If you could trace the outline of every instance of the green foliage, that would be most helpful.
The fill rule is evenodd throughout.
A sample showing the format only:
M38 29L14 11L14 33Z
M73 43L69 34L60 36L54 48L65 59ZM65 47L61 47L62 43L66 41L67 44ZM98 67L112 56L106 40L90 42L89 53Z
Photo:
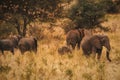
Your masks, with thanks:
M66 33L72 29L73 29L77 26L75 25L74 24L71 20L66 20L68 21L64 21L63 24L64 27L63 28L65 32Z
M15 27L13 27L13 25L9 23L4 22L0 24L0 38L4 38L8 37L8 35L12 34L10 33L16 34L17 33Z
M44 38L44 35L43 30L45 30L41 27L29 25L28 29L27 27L29 33L26 34L31 35L35 36L38 40L40 40Z
M5 15L7 14L5 13L14 14L12 15L16 14L20 14L26 16L31 21L36 20L34 19L39 18L41 20L45 20L45 21L49 19L53 19L55 17L60 16L61 13L60 13L62 9L60 5L63 1L59 0L53 0L55 1L51 0L47 1L49 0L19 0L21 1L13 0L2 0L1 2L0 0L1 9L0 13L1 13L0 17L5 19L6 16L7 18L9 17Z
M26 35L27 28L26 28L28 24L31 24L29 23L37 20L44 21L52 21L56 18L61 16L62 13L61 12L63 7L60 5L64 2L61 0L48 0L50 1L46 0L19 0L21 1L15 0L3 0L1 1L0 2L0 20L7 21L5 22L10 22L10 23L15 25L18 33L19 35L24 36ZM19 22L22 18L23 22L22 20L23 24L19 24L21 23ZM14 16L19 16L17 17ZM23 30L20 30L21 29Z
M78 25L75 27L81 28L82 27L87 28L91 28L95 27L105 20L104 17L106 13L107 8L106 7L107 4L103 4L104 2L104 0L77 0L76 4L72 6L70 10L69 9L68 17Z
M116 2L115 2L112 0L102 0L101 2L102 6L103 4L106 9L107 13L113 13L117 12L117 7Z

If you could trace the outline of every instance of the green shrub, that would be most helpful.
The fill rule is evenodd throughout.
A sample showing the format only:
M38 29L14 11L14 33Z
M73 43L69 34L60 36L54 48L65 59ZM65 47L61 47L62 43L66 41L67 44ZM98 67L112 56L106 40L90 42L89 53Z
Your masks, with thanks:
M12 32L12 34L16 34L17 32L15 28L12 24L4 22L0 24L0 38L4 38L8 37L8 34L9 36Z

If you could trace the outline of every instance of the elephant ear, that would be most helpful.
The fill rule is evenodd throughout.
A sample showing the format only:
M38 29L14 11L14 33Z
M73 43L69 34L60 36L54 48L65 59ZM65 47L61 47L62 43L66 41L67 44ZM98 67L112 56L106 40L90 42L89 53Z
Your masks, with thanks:
M94 47L99 48L97 49L101 49L102 48L100 40L96 38L96 40L95 38L92 42L94 43L92 43Z
M100 40L102 45L105 43L106 39L106 37L102 37L104 38L100 38L102 39Z
M109 38L107 36L103 36L100 41L101 41L101 45L105 47L110 50L110 45Z

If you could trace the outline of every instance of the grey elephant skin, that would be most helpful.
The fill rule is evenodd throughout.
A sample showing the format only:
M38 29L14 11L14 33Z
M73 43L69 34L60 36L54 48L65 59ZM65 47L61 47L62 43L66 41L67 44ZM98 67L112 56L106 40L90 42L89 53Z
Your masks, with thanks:
M93 35L93 36L86 40L83 40L85 41L81 44L83 52L85 55L90 55L91 53L96 54L97 52L97 56L98 60L100 59L103 47L103 46L107 49L106 54L107 60L111 62L111 58L110 60L109 55L111 48L109 39L107 35Z
M84 31L84 29L73 29L75 30L71 30L67 33L66 38L67 45L68 47L72 46L72 49L75 49L76 44L77 46L77 48L80 49L80 46L82 38L85 36Z
M19 37L17 36L13 36L7 39L1 39L0 42L0 49L2 52L3 55L4 53L4 51L11 51L14 55L14 48L17 48L18 47Z
M31 38L24 38L20 39L19 43L18 44L19 49L21 52L22 53L26 52L27 51L34 51L36 54L37 50L37 39L33 37L29 37Z
M18 44L19 40L23 37L19 35L14 35L16 36L11 36L10 39L13 40L14 44L14 47L17 48L18 48Z

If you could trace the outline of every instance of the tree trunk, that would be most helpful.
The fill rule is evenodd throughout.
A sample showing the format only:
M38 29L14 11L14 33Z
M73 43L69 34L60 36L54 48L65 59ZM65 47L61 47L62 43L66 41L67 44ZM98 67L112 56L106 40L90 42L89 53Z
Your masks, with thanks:
M19 35L23 35L21 34L20 25L17 19L15 19L16 27L17 31Z
M24 23L23 29L23 33L22 36L25 36L26 34L27 27L26 29L27 24Z
M26 35L27 25L28 21L27 23L27 19L24 15L23 17L24 23L23 28L23 32L22 36L25 36Z
M24 15L23 18L23 22L24 20L23 26L20 25L19 21L16 19L15 20L16 27L18 34L24 37L25 37L26 33L27 27L28 22L26 17ZM24 28L20 28L22 27L23 27Z

